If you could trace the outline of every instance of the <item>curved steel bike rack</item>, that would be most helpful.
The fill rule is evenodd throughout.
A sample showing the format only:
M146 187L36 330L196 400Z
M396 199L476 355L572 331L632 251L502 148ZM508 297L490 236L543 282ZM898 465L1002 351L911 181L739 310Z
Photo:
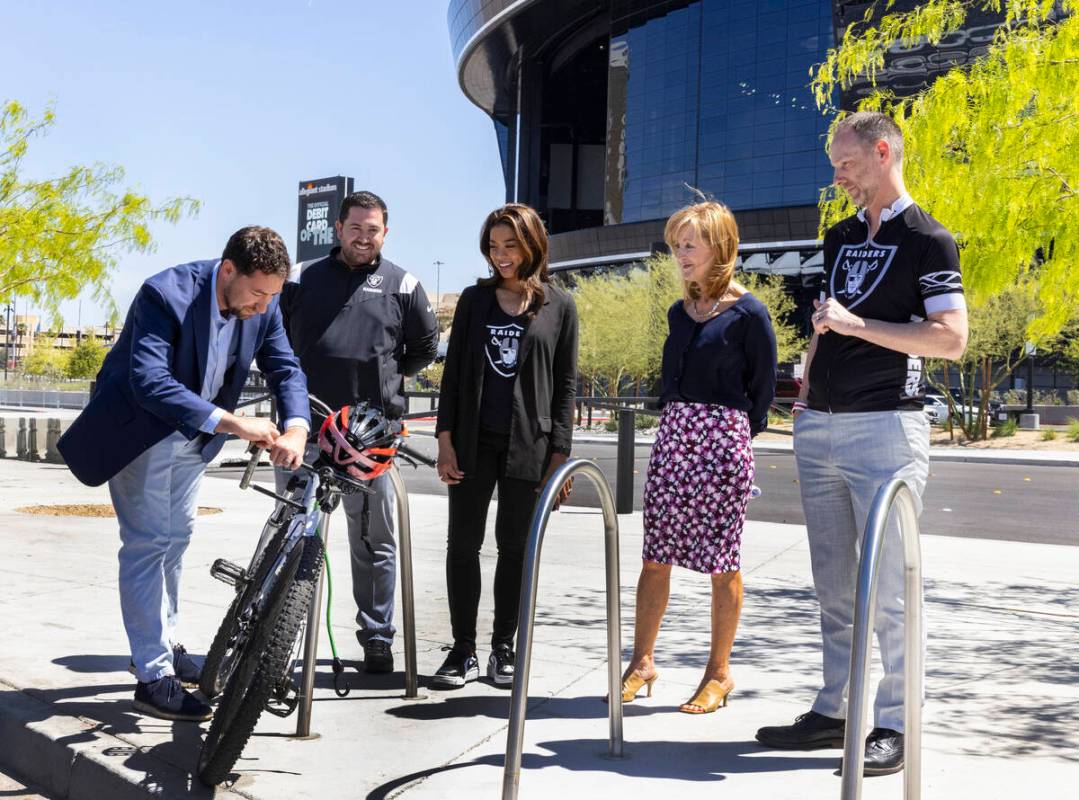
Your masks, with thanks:
M878 575L885 533L893 505L898 506L898 520L904 555L905 674L904 678L905 734L904 800L921 800L921 721L924 659L922 650L923 604L920 543L915 494L903 479L892 479L877 491L868 515L863 539L856 594L848 698L848 710L844 746L841 800L860 800L863 780L865 723Z
M621 666L619 552L617 515L611 490L602 472L593 461L572 458L555 471L537 502L528 537L522 571L522 584L518 628L517 655L512 694L502 792L502 800L515 800L519 788L525 717L527 712L528 686L541 549L548 521L559 491L566 481L579 472L588 477L596 487L604 518L607 615L608 672L608 698L621 698ZM609 702L609 755L620 758L623 754L622 702Z
M394 489L397 507L397 531L398 543L397 562L401 572L401 583L405 664L405 699L419 699L418 685L410 524L407 489L395 463L389 472ZM317 656L319 626L321 617L323 583L325 575L324 569L320 574L306 624L301 686L298 693L298 715L295 738L312 738L310 731L311 711ZM324 546L328 546L329 516L323 513L320 528Z

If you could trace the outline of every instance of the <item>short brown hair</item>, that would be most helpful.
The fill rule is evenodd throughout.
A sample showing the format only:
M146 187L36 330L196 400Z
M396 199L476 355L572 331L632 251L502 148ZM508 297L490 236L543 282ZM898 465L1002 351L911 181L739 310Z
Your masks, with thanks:
M259 226L249 226L240 229L230 236L222 255L222 260L230 260L241 274L249 275L257 271L287 279L291 268L291 261L286 247L280 235L270 228Z
M664 232L664 240L673 252L679 232L688 225L692 227L712 251L714 259L707 281L707 285L702 287L691 281L683 281L684 295L687 301L692 301L704 294L711 297L723 297L731 282L738 253L739 233L733 214L726 205L713 201L708 201L685 207L674 213L667 221Z
M501 279L491 263L490 252L490 235L493 228L499 225L506 225L512 229L524 255L524 260L518 269L517 278L523 282L530 297L529 316L533 317L542 305L545 297L544 283L549 282L548 265L548 236L542 220L534 209L524 204L510 203L491 212L484 221L480 236L480 250L492 271L492 276L478 281L478 285L497 285Z
M388 225L388 208L382 198L370 191L359 191L346 196L339 210L338 221L343 223L347 218L351 209L355 207L370 209L377 208L381 210L384 227Z
M867 148L874 147L877 142L883 140L889 144L894 162L898 165L902 163L904 152L904 144L903 133L892 117L881 112L859 111L844 117L836 124L835 133L842 129L849 130Z

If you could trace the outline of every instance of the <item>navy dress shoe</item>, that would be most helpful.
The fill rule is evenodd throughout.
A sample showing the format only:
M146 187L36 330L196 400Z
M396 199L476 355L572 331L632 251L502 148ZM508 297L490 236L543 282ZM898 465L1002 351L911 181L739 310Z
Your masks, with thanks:
M183 688L178 678L174 675L168 675L150 682L139 682L136 687L133 708L143 714L161 719L181 721L203 721L212 717L212 710L210 706Z

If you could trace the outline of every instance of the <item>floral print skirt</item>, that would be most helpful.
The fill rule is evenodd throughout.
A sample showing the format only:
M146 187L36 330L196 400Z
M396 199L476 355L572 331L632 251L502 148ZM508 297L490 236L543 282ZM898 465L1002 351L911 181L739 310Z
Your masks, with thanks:
M740 570L740 548L746 508L755 473L749 420L744 412L714 404L670 402L664 407L656 441L651 451L643 500L644 537L643 556L644 560L679 566L709 575Z

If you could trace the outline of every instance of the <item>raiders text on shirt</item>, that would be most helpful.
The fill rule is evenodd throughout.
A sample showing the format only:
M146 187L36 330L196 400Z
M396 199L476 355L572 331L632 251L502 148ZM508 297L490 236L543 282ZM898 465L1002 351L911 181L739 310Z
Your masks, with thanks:
M926 318L931 313L964 307L958 248L951 233L905 195L882 215L882 223L874 239L868 239L868 226L860 214L841 221L825 233L824 248L828 293L850 311L866 319L898 323ZM858 412L921 409L924 401L924 376L922 358L875 345L857 337L830 332L819 337L810 367L808 404L811 409L832 412Z

